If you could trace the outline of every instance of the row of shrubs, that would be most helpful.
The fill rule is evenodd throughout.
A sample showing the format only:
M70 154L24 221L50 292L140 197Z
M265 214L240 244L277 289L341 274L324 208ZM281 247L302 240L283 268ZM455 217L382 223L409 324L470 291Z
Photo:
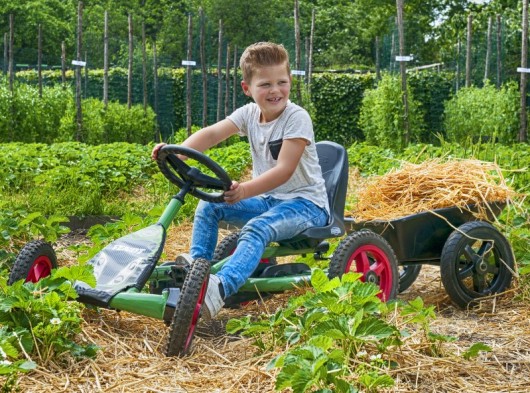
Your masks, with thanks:
M460 143L470 140L495 139L504 143L516 142L519 125L519 95L516 83L508 83L499 90L487 83L482 87L463 88L454 93L454 74L441 72L411 73L408 78L408 118L404 116L400 78L396 75L384 75L378 82L373 74L318 74L314 77L309 95L304 84L303 105L311 112L317 140L333 140L346 146L364 140L381 146L399 150L409 143L437 143L442 139ZM136 104L129 110L116 99L105 110L99 98L83 100L83 131L78 134L72 91L60 87L58 75L50 71L48 83L51 87L44 88L42 98L38 97L37 88L31 86L35 76L27 71L19 78L30 83L17 85L14 95L10 93L5 82L0 84L0 141L56 142L76 139L92 144L120 141L143 143L156 139L155 131L156 119L154 112ZM176 129L185 122L185 75L177 70L165 70L160 77L171 82L174 96L172 102ZM89 79L99 86L102 82L99 70L89 71ZM115 83L126 76L117 68L111 75ZM202 105L201 93L192 97L194 109ZM194 124L201 124L201 120L194 118ZM304 82L295 78L295 84ZM296 101L296 93L290 96Z
M144 110L143 105L134 105L130 108L125 104L114 101L109 102L106 108L101 100L93 98L83 99L81 104L82 110L82 128L78 129L75 98L71 89L62 87L58 85L43 88L41 97L36 87L22 83L16 83L12 93L5 82L0 79L0 142L31 142L53 143L71 141L79 141L91 144L111 143L115 142L148 143L154 139L156 128L156 117L154 111L149 107Z

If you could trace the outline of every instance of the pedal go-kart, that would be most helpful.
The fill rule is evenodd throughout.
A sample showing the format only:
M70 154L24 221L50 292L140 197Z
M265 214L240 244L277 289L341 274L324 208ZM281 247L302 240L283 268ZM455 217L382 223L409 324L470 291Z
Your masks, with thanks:
M79 301L92 306L126 311L163 320L170 328L165 350L166 356L179 356L189 352L200 316L210 274L219 271L236 248L238 233L233 233L222 240L216 248L213 262L202 259L187 261L182 258L159 264L168 229L182 206L187 193L209 202L223 202L223 192L231 186L231 179L221 167L207 156L192 149L176 145L166 145L159 151L157 165L166 178L180 188L179 192L172 198L157 223L116 240L109 244L88 262L93 266L97 284L95 289L82 282L74 282ZM419 272L415 263L422 263L421 258L415 261L396 257L393 247L401 247L392 236L363 228L356 230L355 223L343 219L348 179L348 163L346 149L333 142L318 142L317 149L332 214L327 226L310 228L293 238L267 247L257 269L238 292L226 300L226 307L303 285L310 285L311 268L303 263L276 263L276 257L312 254L316 259L329 260L328 275L333 278L349 271L361 272L364 281L373 283L379 287L381 300L387 301L396 298L398 291L410 286ZM509 285L514 264L510 247L504 237L489 224L477 225L473 223L462 224L462 229L450 235L442 253L443 283L451 282L450 296L457 299L456 303L462 305L493 292L501 292ZM52 269L57 267L56 254L50 244L37 240L27 243L16 259L9 278L10 283L23 279L34 282L50 274ZM344 237L331 257L325 256L329 249L328 239L345 236L347 224L352 231ZM182 162L177 155L187 156L190 160ZM188 165L196 161L200 168ZM428 261L437 260L433 255ZM402 271L397 270L400 262Z

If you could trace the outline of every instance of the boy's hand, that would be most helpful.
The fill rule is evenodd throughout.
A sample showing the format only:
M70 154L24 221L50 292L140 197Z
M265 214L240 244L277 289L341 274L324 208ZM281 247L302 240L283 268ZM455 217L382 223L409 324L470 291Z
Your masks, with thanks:
M159 150L164 146L167 144L165 143L158 143L158 144L154 146L153 151L152 149L151 157L153 160L157 160Z
M168 144L161 142L163 143L159 143L156 145L154 147L151 154L151 158L156 161L158 157L158 153L162 147L163 147ZM183 155L178 154L177 157L181 160L183 161L188 159L188 157Z
M245 190L242 184L236 181L232 181L232 186L231 184L230 190L224 192L224 201L230 204L233 204L238 202L245 198Z

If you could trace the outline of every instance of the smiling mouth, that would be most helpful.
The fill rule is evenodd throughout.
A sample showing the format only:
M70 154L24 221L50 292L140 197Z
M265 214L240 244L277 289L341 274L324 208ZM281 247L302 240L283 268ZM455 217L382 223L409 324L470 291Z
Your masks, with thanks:
M274 97L276 98L272 98L268 99L268 101L273 102L278 102L282 100L282 98L280 97Z

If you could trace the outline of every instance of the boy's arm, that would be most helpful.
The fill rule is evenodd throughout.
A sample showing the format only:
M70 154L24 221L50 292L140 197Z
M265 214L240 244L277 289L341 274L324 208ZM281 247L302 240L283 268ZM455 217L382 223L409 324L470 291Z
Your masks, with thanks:
M283 141L276 167L270 169L259 176L247 182L239 183L234 181L231 190L225 192L225 201L229 203L235 203L243 199L259 195L271 190L285 183L290 179L297 167L308 141L300 137L293 139L287 139Z
M190 147L201 152L203 152L212 147L225 140L239 131L236 125L230 119L224 119L210 126L204 128L191 135L182 144L183 146Z
M211 147L212 147L223 141L232 135L237 134L238 129L234 123L230 120L224 119L210 126L204 128L191 135L180 145L190 147L201 152L203 152ZM158 151L167 143L158 143L153 149L151 155L152 159L157 160Z

